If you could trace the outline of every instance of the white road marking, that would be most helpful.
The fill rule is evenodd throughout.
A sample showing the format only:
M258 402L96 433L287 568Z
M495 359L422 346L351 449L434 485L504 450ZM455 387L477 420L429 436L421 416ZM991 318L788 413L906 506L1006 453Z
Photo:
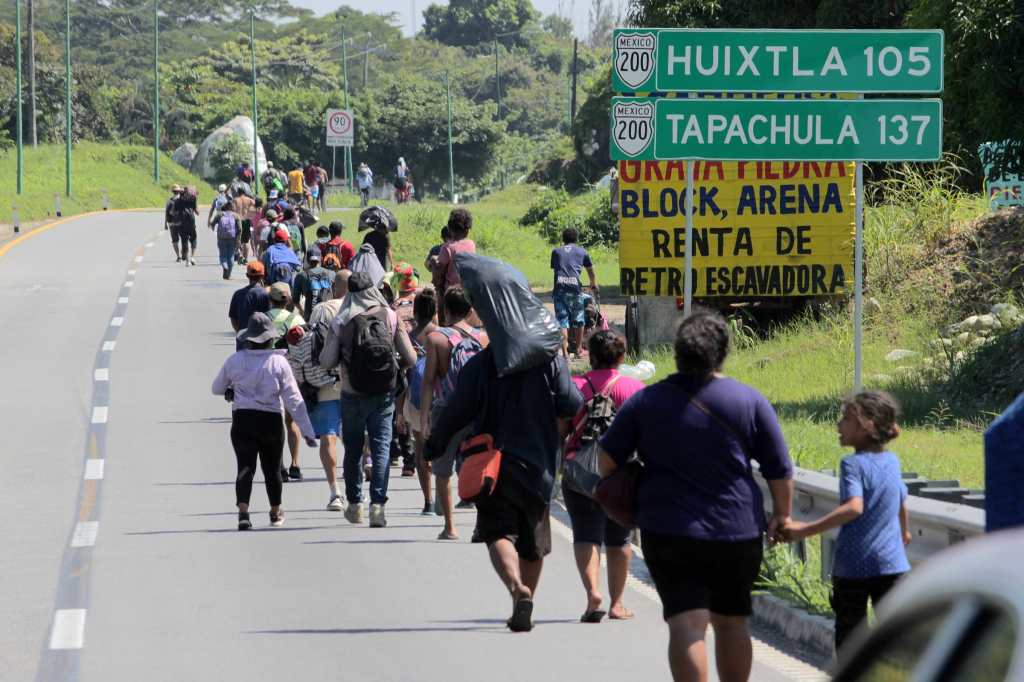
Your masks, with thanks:
M98 529L98 522L78 522L75 527L71 542L71 548L91 547L95 545Z
M101 382L105 381L109 381L109 369L104 368L94 370L94 381Z
M136 270L135 269L131 269L127 271L127 275L129 276L133 276L136 274Z
M111 319L110 326L119 327L123 325L124 321L124 317L115 317Z
M130 301L128 297L121 297L117 300L118 304L126 304Z
M86 609L60 609L55 612L49 645L49 649L81 649L84 643L84 630L86 614Z
M104 406L102 407L94 407L91 420L93 424L103 424L108 422L108 407Z
M139 263L143 262L144 259L143 256L136 256L134 260L135 263Z
M130 288L134 286L134 281L130 280L127 280L123 285L124 288Z
M105 341L102 345L102 351L114 351L116 345L116 341Z
M152 241L145 244L145 248L150 248L155 244Z
M84 477L85 480L102 480L104 477L104 459L88 459L86 461Z

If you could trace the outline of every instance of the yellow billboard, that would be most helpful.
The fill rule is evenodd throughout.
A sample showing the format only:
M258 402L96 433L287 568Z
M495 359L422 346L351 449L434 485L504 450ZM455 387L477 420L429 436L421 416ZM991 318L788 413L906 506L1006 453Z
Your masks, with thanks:
M853 284L853 248L855 209L854 164L845 162L734 162L694 161L694 197L693 292L695 297L738 297L815 296L844 294ZM686 163L682 161L655 162L623 161L618 166L620 229L620 286L624 295L655 296L684 296Z

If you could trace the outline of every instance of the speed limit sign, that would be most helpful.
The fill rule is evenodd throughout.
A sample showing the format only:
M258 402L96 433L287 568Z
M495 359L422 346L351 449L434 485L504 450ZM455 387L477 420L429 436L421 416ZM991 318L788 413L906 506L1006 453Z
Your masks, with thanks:
M352 147L354 143L354 117L351 109L329 109L326 113L326 145L333 147Z

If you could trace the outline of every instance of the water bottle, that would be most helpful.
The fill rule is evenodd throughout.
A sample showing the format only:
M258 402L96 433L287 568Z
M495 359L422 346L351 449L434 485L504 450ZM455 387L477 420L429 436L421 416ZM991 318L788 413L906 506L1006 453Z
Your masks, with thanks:
M643 360L635 365L623 363L618 367L618 371L621 375L641 381L648 381L653 377L656 371L654 364L647 360Z

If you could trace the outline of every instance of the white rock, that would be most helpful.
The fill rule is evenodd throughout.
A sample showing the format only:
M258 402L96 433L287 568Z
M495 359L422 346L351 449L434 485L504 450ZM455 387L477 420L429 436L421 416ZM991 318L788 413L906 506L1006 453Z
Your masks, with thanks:
M971 336L969 332L960 332L955 338L955 343L960 346L966 345L969 341Z
M978 321L978 315L972 315L962 321L959 325L961 329L974 329Z
M252 120L245 116L237 116L209 134L199 147L191 171L208 180L214 180L219 175L223 175L224 169L217 169L213 167L211 155L218 142L223 138L229 135L237 135L246 145L251 152L254 132ZM266 168L266 157L262 142L257 138L257 152L258 164L261 170Z
M975 330L989 330L993 327L996 317L991 314L978 315L974 326Z
M172 160L186 169L191 170L193 163L198 152L198 147L191 143L185 143L178 147L172 154Z
M885 356L885 360L888 362L893 363L918 357L920 353L911 350L903 349L894 349Z
M943 338L942 340L941 338L942 346L947 349L953 348L952 347L953 343L952 339L948 338Z
M991 306L991 314L1001 317L1007 315L1016 316L1020 314L1019 310L1016 305L1005 303L999 303Z
M985 345L989 342L989 339L982 337L976 337L971 342L973 346L977 347L981 347Z

